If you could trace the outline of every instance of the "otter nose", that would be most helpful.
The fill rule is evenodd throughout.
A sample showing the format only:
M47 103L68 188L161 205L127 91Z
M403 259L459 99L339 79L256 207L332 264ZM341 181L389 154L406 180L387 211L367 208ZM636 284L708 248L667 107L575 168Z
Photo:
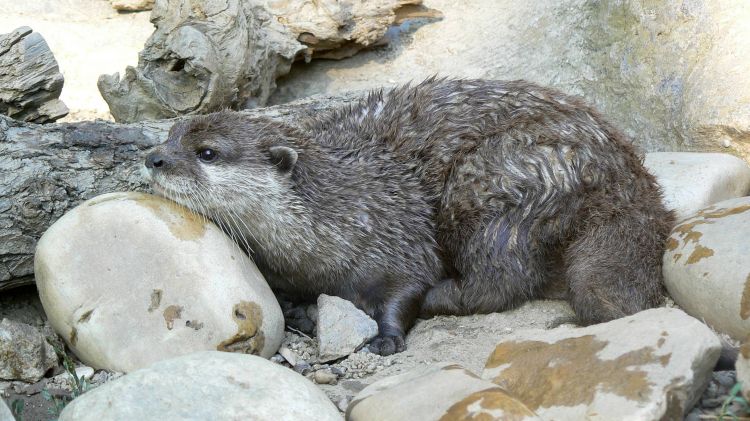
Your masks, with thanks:
M165 166L166 161L166 157L162 154L158 152L152 152L146 157L145 162L145 166L150 169L161 168Z

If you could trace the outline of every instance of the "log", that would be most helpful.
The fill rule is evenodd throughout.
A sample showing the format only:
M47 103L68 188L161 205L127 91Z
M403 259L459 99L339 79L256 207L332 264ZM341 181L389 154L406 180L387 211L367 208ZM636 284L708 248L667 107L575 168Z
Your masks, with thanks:
M170 127L177 120L165 120L128 124L119 124L101 120L97 121L42 125L23 123L0 115L0 291L33 282L33 255L36 243L46 229L67 211L81 202L104 193L118 191L150 191L141 176L142 158L146 151L164 140ZM244 111L249 115L270 117L288 122L297 121L303 116L350 102L354 95L343 97L311 99L280 106Z
M19 120L38 123L52 122L68 114L68 109L59 98L62 90L64 79L59 70L58 64L43 37L28 27L21 27L10 33L0 35L0 113Z
M382 41L387 30L396 21L423 16L437 17L436 11L419 7L421 0L294 0L271 2L264 0L163 0L155 3L150 17L156 28L140 54L137 68L128 66L121 80L119 73L99 76L98 87L116 122L130 122L206 113L224 108L243 109L263 106L275 88L275 79L289 72L294 60L318 57L341 58Z

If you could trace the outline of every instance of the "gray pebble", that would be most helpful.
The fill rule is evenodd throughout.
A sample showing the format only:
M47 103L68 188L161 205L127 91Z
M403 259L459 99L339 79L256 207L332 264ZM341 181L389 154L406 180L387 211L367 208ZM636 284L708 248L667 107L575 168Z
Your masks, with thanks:
M724 388L728 390L732 388L736 382L735 372L731 371L718 371L713 373L713 379L718 383Z
M294 370L299 373L303 375L305 375L309 373L312 369L312 368L308 362L304 361L300 361L294 366Z
M306 308L306 312L307 316L312 322L317 323L318 310L317 305L313 304L311 304Z
M715 398L710 398L702 399L701 402L701 407L709 409L716 408L722 405L725 399L722 397L719 397Z
M345 396L340 399L336 404L338 408L340 411L345 413L353 397L349 396Z
M701 413L699 410L695 410L691 412L686 416L684 421L701 421Z

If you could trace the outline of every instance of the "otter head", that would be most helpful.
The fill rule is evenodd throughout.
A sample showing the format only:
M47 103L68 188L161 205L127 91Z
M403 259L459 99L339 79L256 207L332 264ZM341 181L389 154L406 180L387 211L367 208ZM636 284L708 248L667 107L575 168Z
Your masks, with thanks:
M170 130L167 140L152 150L145 159L145 171L155 192L215 219L228 219L279 211L273 206L288 193L289 179L297 161L298 155L293 139L293 129L268 119L251 118L234 112L220 112L204 116L200 116L176 123Z

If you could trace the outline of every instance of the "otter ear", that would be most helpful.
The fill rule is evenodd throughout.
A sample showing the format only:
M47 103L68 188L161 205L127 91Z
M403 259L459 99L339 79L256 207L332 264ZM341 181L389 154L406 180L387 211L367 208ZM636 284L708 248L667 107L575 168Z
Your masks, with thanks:
M294 149L284 146L273 146L269 148L272 163L274 163L280 171L285 173L290 172L296 163L298 158L298 153Z

